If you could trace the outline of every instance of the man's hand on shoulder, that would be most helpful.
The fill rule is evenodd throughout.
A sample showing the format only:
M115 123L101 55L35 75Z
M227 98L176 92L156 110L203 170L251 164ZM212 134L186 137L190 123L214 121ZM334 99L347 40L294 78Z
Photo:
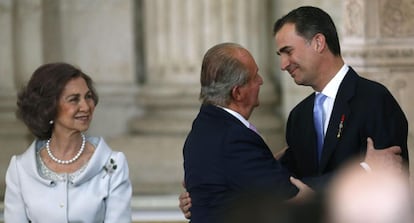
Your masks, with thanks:
M402 171L403 167L403 161L401 155L401 148L398 146L393 146L383 149L374 149L374 143L372 139L368 137L367 140L367 150L364 162L360 164L364 169L374 171L381 170L379 171L385 170Z

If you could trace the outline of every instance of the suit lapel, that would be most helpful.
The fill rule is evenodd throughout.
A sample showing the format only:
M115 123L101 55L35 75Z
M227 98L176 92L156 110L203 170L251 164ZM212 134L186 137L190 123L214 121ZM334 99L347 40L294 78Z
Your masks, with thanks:
M313 94L306 99L305 100L305 106L303 115L305 120L302 124L303 126L301 129L304 133L311 132L311 134L301 134L301 136L304 136L303 141L310 145L306 145L305 148L310 148L308 149L303 150L303 154L305 157L309 157L308 162L309 168L312 168L312 172L316 172L318 169L319 164L317 148L317 143L316 139L317 137L315 129L313 114L313 110L315 97L315 93L311 93Z
M329 160L336 148L337 144L340 140L345 130L346 132L346 121L350 116L352 112L350 108L349 103L355 93L356 83L358 76L354 70L350 68L339 87L334 104L327 130L324 143L323 151L321 159L319 166L319 173L323 172L327 165ZM342 127L340 126L342 120Z

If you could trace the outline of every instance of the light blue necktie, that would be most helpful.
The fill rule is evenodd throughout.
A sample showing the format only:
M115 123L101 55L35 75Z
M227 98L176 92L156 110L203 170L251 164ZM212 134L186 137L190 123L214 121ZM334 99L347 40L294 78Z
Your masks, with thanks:
M323 106L323 104L327 96L321 93L320 93L315 96L314 108L313 110L314 118L314 122L317 138L317 143L318 159L320 160L321 158L324 141L324 126L325 116Z

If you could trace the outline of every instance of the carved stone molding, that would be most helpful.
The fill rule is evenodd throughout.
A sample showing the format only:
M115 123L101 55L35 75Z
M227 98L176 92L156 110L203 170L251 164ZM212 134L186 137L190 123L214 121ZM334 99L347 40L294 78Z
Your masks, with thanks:
M344 16L343 31L345 36L352 37L358 37L363 38L367 37L384 38L392 38L399 37L403 38L410 37L414 37L414 0L409 0L346 0L344 3Z
M379 18L380 20L380 28L381 36L388 37L414 37L414 1L410 0L381 0L380 5L381 9Z
M373 47L369 47L351 48L345 48L342 53L346 60L352 64L357 65L365 64L363 65L374 65L383 67L404 66L414 66L413 62L414 60L414 47L397 47L383 48L377 46Z
M363 37L364 33L364 12L365 8L364 1L360 0L350 0L345 2L345 6L344 27L344 32L345 36Z

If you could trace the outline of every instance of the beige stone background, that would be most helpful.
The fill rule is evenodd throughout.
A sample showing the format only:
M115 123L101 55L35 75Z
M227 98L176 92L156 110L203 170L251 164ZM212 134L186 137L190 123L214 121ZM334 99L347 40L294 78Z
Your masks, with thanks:
M252 119L268 143L275 152L284 146L284 126L289 110L298 102L311 92L311 88L296 86L287 73L280 71L272 36L272 25L277 18L294 8L303 5L319 6L331 14L338 28L345 60L362 75L382 83L388 87L401 105L409 121L409 149L412 158L414 108L411 104L414 80L414 2L409 0L185 0L0 0L0 149L0 198L4 193L4 175L11 155L20 153L26 149L32 139L25 128L14 116L16 92L28 79L35 68L46 62L63 61L77 65L93 78L101 98L89 134L103 136L112 147L127 154L134 191L134 206L136 210L146 210L165 209L177 212L177 196L182 190L182 144L199 107L198 94L199 88L198 77L202 56L207 49L218 42L230 41L240 43L250 50L256 59L265 82L260 93L261 105L253 114Z

